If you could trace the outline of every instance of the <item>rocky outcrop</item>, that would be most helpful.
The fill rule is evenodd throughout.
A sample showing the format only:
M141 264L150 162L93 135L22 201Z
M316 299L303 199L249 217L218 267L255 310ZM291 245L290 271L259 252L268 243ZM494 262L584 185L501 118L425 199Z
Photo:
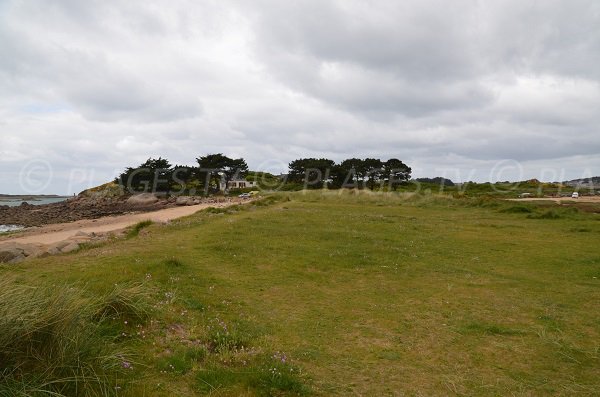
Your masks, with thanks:
M179 206L187 206L200 204L203 201L199 199L200 198L189 196L180 196L176 198L175 204Z
M15 263L25 258L23 254L23 250L19 249L15 247L0 247L0 263Z
M175 204L167 199L161 199L151 195L136 195L131 197L95 198L84 196L78 196L62 202L44 205L26 205L11 207L4 206L0 208L0 224L20 225L26 227L39 226L48 224L63 223L86 219L95 219L107 216L136 212L156 211Z
M30 243L31 244L24 244L10 241L0 242L0 263L7 264L15 264L29 258L37 258L60 254L70 253L79 250L82 244L98 242L105 240L109 237L91 233L87 233L80 231L73 236L66 240L47 245Z
M43 205L30 205L26 204L14 207L0 206L0 224L7 225L18 225L26 227L40 226L49 224L64 223L85 219L96 219L107 216L130 213L155 211L178 205L194 205L204 203L216 203L224 201L231 201L231 198L204 198L192 196L183 196L163 198L150 193L143 193L130 196L106 197L93 197L86 195L77 196L61 202Z
M20 262L24 260L29 257L33 258L42 256L42 254L46 251L42 245L38 244L27 244L9 243L5 243L0 246L0 263L6 263L11 264Z
M127 199L127 204L138 206L145 206L154 204L158 202L159 198L155 195L151 193L140 193L142 194L137 194L132 196Z

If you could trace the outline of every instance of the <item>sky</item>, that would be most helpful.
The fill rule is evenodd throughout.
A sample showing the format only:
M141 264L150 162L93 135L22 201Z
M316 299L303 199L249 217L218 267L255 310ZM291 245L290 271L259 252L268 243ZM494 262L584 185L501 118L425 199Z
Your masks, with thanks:
M458 182L536 179L551 181L600 175L600 3L596 0L503 0L405 1L367 0L209 0L129 1L97 0L0 0L0 193L27 194L51 193L72 194L112 179L126 167L139 164L150 157L165 157L175 164L194 164L196 157L217 152L246 159L251 169L281 173L290 161L304 157L326 157L338 161L351 157L399 158L412 167L414 177L444 176Z

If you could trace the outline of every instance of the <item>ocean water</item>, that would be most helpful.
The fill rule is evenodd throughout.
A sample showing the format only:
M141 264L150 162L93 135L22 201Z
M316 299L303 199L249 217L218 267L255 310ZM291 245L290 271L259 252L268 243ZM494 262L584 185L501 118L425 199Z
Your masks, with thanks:
M34 205L39 205L55 203L64 201L69 197L55 197L51 198L40 198L36 200L24 200L28 203ZM19 230L24 228L23 226L15 225L6 225L0 223L0 233L2 233ZM0 205L17 206L21 205L24 201L20 199L0 199Z
M0 223L0 233L10 232L11 231L15 231L23 229L23 227L18 225L1 225Z
M35 205L41 205L55 203L64 201L69 197L57 197L53 198L40 198L36 200L25 200L28 204ZM22 204L23 200L19 199L0 199L0 205L17 206Z

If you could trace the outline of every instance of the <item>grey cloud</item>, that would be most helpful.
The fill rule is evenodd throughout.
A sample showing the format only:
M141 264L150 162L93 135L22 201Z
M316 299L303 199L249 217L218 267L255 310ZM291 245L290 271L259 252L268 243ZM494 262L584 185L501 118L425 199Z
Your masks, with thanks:
M50 161L56 170L55 192L103 182L121 168L161 154L177 164L191 164L196 156L216 151L247 158L251 166L286 163L299 156L328 156L337 160L350 156L400 157L414 167L418 176L430 176L453 167L472 178L486 179L497 162L512 158L522 163L526 174L532 178L545 167L563 167L568 177L579 177L582 169L600 170L600 130L600 3L591 0L505 1L500 2L415 0L411 1L307 0L300 2L282 2L277 0L200 2L190 0L156 1L74 1L19 2L10 0L0 3L0 192L13 190L21 168L34 158ZM68 176L79 167L90 177L74 187Z
M523 74L553 73L597 78L600 53L599 12L596 2L578 1L575 6L566 2L505 2L499 3L466 1L443 3L438 1L406 2L302 2L291 5L267 1L256 18L256 28L259 33L258 50L273 73L295 88L331 102L349 106L353 111L375 107L407 114L433 112L443 109L485 107L492 97L484 85L488 79ZM325 80L320 72L329 64L339 64L341 69L358 71L339 76L335 83ZM363 79L370 82L369 90L359 89Z

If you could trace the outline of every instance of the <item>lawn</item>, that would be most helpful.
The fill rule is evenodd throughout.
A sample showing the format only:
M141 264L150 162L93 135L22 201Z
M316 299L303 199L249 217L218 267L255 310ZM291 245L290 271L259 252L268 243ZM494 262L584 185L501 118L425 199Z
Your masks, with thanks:
M118 371L112 386L97 393L129 396L220 395L524 395L599 395L600 379L600 215L569 208L431 196L300 192L270 196L258 203L225 210L208 210L166 225L150 225L131 237L66 255L45 258L0 268L0 277L17 286L67 286L89 296L101 295L118 285L140 285L147 289L151 308L149 319L111 325L119 337L111 336L110 343L120 343L127 353L127 371ZM0 396L4 386L0 370Z

